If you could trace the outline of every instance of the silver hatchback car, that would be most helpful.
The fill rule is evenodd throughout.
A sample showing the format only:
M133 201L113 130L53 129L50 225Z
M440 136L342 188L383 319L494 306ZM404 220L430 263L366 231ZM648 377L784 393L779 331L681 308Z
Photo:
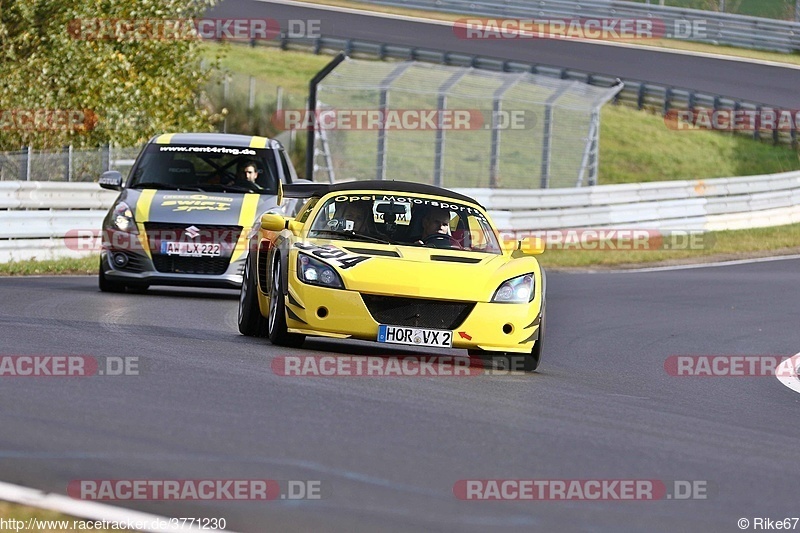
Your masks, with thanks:
M268 211L280 213L293 209L292 200L278 206L278 183L289 184L298 181L294 168L280 142L263 137L209 133L179 133L154 136L143 148L125 181L119 172L111 171L102 174L99 184L102 188L121 191L103 221L99 282L100 291L144 290L151 285L240 288L247 249L247 233L260 215Z

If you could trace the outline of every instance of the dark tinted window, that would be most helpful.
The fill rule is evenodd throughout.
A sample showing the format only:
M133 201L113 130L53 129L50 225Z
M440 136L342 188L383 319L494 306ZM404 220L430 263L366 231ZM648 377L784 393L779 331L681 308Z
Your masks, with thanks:
M140 184L145 187L171 189L200 189L204 191L213 191L226 190L237 192L254 192L264 194L277 194L277 169L273 151L269 149L245 148L191 145L165 145L149 144L133 171L129 180L129 187L136 187ZM249 182L244 171L249 165L254 165L258 173L254 183Z

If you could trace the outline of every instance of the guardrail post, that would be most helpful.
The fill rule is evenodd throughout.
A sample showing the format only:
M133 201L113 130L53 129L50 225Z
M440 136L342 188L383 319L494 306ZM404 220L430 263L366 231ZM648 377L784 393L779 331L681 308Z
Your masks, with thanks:
M666 116L670 109L671 104L670 101L672 97L673 93L673 89L671 88L666 88L663 109L663 116Z
M110 165L110 143L107 143L101 146L101 165L102 171L106 171L111 170Z
M793 125L790 131L791 144L792 148L796 150L798 148L797 135L797 130L795 126Z
M760 132L761 126L761 120L762 106L758 106L756 109L755 125L753 135L753 140L760 140L761 138Z
M64 146L62 149L62 160L64 171L63 177L64 181L70 182L71 174L70 172L71 168L71 146Z
M29 181L30 172L29 171L30 151L30 147L24 145L21 149L20 154L19 177L20 181Z
M639 86L637 98L637 107L640 111L641 110L643 109L644 105L646 86L644 83L640 83Z

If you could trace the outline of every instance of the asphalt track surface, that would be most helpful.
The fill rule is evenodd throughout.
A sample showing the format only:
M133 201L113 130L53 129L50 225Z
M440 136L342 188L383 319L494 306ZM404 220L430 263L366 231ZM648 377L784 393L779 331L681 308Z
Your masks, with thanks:
M800 109L800 69L775 66L732 60L672 53L663 51L605 45L589 42L549 39L506 40L462 39L457 37L451 26L340 12L310 7L273 3L263 0L224 0L207 15L216 18L269 18L277 20L285 31L289 20L320 20L320 33L326 37L345 38L469 54L573 69L625 79L645 81L671 87L692 89L710 94L736 98L788 109Z
M664 369L665 358L677 354L792 355L800 350L797 308L800 260L782 261L666 272L585 274L552 272L548 277L548 345L540 373L449 377L282 377L271 371L271 361L281 355L318 354L394 355L431 353L420 350L387 350L368 342L309 340L302 350L276 348L267 341L238 335L236 291L152 288L144 294L100 294L95 277L0 278L0 355L139 356L139 376L47 377L0 376L0 480L62 494L72 479L233 479L316 480L322 484L320 500L251 502L114 502L159 515L225 517L230 529L249 532L278 531L738 531L737 519L798 517L798 395L771 377L672 377ZM452 487L461 479L619 479L702 480L709 485L708 499L684 501L465 501L455 498Z

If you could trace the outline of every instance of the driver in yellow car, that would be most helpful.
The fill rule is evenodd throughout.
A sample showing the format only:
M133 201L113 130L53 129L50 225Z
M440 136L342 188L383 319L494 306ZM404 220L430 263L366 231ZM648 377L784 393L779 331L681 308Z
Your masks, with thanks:
M432 235L439 234L450 235L450 212L446 209L437 207L426 210L422 219L422 238L421 243L427 238Z

